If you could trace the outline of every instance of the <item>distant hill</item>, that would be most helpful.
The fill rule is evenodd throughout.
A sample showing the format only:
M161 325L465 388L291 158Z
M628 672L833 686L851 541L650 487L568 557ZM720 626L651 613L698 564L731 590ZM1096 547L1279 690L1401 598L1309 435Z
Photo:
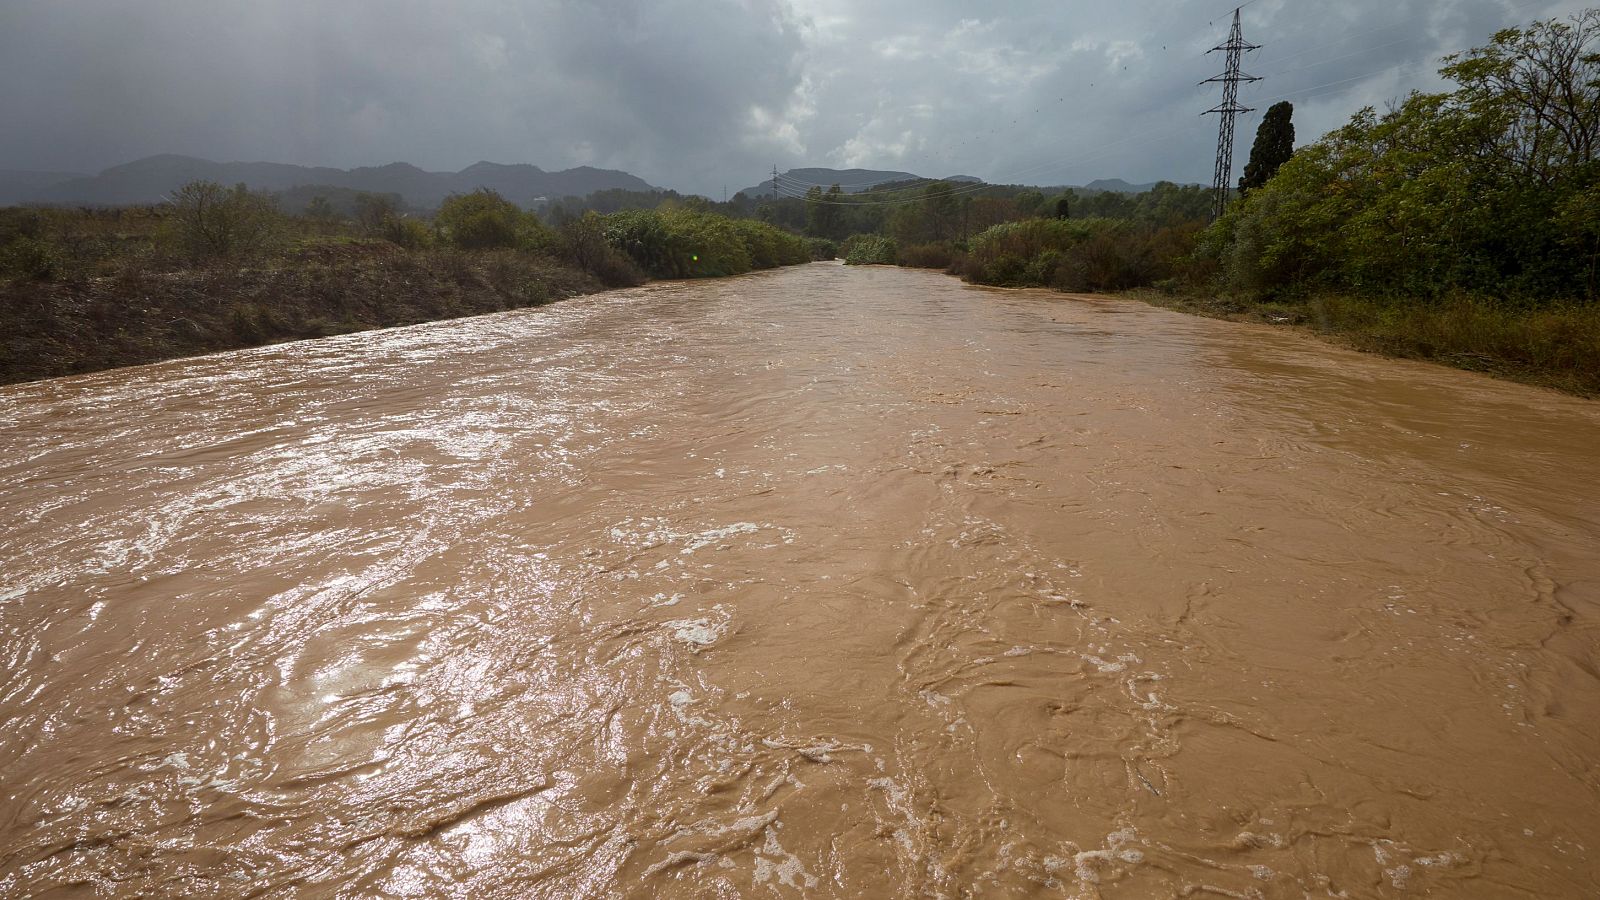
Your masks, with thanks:
M907 172L859 169L797 168L781 174L780 179L786 195L794 196L804 192L809 186L816 185L826 189L833 184L839 184L846 193L859 193L877 187L909 187L932 179ZM1070 188L1081 193L1141 193L1151 190L1157 183L1133 184L1121 179L1098 179L1082 186L1067 185L1039 188L1048 193L1059 192ZM771 197L773 192L771 179L742 191L747 196L757 198ZM951 175L938 180L972 184L984 184L984 179L968 175Z
M1121 179L1098 179L1083 186L1081 190L1087 192L1138 193L1143 193L1152 190L1159 182L1155 182L1140 184L1131 184ZM1199 186L1194 184L1177 183L1181 186Z
M603 189L654 190L648 183L625 172L582 167L549 173L533 165L505 165L481 162L455 173L428 172L405 162L349 170L262 162L224 163L177 155L159 155L113 167L95 176L72 177L35 188L8 202L33 202L67 205L134 205L158 202L187 181L207 180L229 185L243 183L256 190L281 191L311 185L399 195L407 205L424 209L436 208L446 196L490 187L520 206L530 206L539 198L556 199L568 195L583 196Z
M778 178L784 189L784 194L801 194L815 184L825 191L836 184L846 194L860 194L882 184L897 184L903 181L929 181L925 176L912 174L907 171L887 171L874 168L791 168ZM747 188L740 192L748 197L772 197L774 180L769 178L756 186ZM963 183L982 184L982 179L967 175L953 175L943 181L959 181Z
M81 173L28 171L18 170L0 170L0 206L10 206L25 202L32 196L56 184L66 181L87 177Z

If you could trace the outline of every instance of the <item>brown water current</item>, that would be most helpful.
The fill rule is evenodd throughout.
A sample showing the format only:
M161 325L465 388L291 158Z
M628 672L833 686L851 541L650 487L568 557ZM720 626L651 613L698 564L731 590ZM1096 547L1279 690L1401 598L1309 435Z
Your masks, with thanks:
M1596 897L1600 880L1600 404L1434 367L1363 356L1278 330L1197 319L1120 300L973 289L935 273L819 264L725 281L659 284L532 310L257 349L0 389L0 895L206 897L1452 897Z

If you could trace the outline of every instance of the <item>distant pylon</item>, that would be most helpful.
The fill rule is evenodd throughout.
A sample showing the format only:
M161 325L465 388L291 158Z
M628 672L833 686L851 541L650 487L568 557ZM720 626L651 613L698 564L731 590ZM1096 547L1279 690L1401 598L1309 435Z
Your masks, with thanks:
M1214 217L1220 217L1224 212L1230 188L1234 138L1235 116L1254 110L1240 105L1237 99L1239 83L1259 81L1259 77L1243 74L1240 69L1242 53L1259 49L1259 45L1248 43L1243 39L1240 21L1240 9L1235 8L1229 37L1226 42L1213 48L1209 52L1226 51L1226 69L1223 74L1207 79L1199 84L1218 82L1224 85L1223 102L1202 114L1217 113L1220 120L1214 179Z

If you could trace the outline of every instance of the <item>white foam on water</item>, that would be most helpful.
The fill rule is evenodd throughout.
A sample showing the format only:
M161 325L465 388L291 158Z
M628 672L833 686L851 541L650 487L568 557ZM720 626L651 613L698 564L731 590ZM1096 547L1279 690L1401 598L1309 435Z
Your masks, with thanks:
M1098 863L1117 862L1136 864L1143 861L1143 851L1125 845L1137 840L1137 833L1131 828L1124 828L1107 834L1103 849L1083 851L1074 854L1072 861L1075 874L1081 884L1090 885L1099 883L1099 873L1095 867Z
M796 889L809 889L817 886L819 880L807 872L799 859L781 846L776 835L777 824L773 823L766 828L765 842L755 856L755 866L754 879L757 883L764 884L775 879L779 884Z
M1123 671L1126 667L1124 663L1104 660L1097 656L1089 654L1079 654L1083 660L1092 664L1102 673L1114 673Z
M721 542L739 534L753 534L759 532L762 526L748 522L738 522L724 527L710 529L686 536L688 540L685 546L679 553L687 555L712 544Z
M663 626L669 630L674 638L688 645L696 652L717 642L726 632L729 626L726 616L720 621L714 621L709 618L683 619L664 622ZM720 614L723 609L719 606L715 608Z

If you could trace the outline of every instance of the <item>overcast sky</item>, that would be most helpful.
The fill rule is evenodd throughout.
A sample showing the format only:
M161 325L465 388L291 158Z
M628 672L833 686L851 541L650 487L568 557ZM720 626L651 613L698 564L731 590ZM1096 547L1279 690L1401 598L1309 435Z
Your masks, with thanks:
M434 170L456 170L479 160L624 169L662 186L714 196L759 182L773 164L902 169L930 176L970 174L995 182L1080 183L1103 177L1210 182L1217 120L1197 114L1217 102L1219 90L1195 83L1222 70L1222 55L1203 52L1226 36L1228 0L1163 2L883 0L451 0L0 0L0 168L93 171L154 153L351 167L403 160ZM1359 107L1437 85L1437 57L1484 41L1497 28L1579 9L1582 0L1257 0L1244 9L1245 37L1264 46L1246 57L1246 71L1266 78L1241 94L1258 111L1240 120L1236 176L1263 109L1277 98L1292 100L1301 144L1336 126Z

